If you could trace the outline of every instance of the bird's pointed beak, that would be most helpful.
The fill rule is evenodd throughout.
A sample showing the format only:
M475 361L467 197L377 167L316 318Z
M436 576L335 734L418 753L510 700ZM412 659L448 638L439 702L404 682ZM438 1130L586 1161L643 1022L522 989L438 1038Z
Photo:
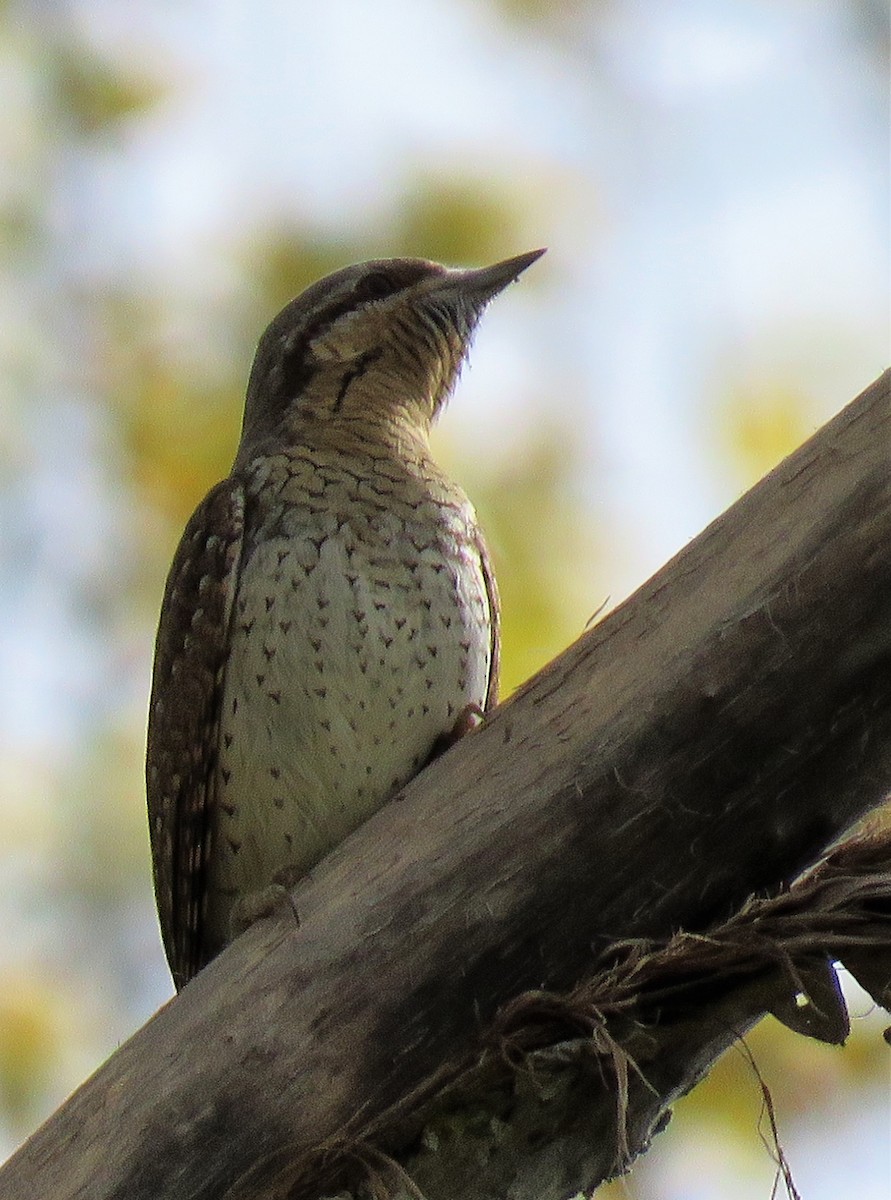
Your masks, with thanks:
M486 267L465 269L452 269L440 280L438 290L456 290L482 307L507 286L545 253L545 247L515 256Z
M462 361L467 353L475 327L490 301L544 253L544 249L537 249L482 268L438 268L411 293L411 303L416 306L428 355L432 349L438 357L439 373L432 392L432 403L429 419L435 419L455 383Z

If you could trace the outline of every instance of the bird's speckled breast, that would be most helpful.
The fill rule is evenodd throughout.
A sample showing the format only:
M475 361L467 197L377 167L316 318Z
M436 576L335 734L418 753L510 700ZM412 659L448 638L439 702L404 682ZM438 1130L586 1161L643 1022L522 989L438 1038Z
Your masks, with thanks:
M449 731L467 704L484 706L490 681L492 622L473 509L460 491L389 458L358 474L354 460L303 451L255 463L247 495L248 531L232 619L231 646L223 692L206 931L212 940L227 938L232 897L263 887L284 866L306 871L423 766L437 737ZM269 475L281 478L270 503Z

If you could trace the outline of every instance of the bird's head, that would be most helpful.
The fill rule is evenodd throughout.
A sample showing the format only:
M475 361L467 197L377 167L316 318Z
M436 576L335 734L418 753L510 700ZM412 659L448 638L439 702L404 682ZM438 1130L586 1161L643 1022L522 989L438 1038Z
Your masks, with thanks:
M293 419L394 420L426 431L450 393L480 317L488 302L545 252L539 249L480 269L451 269L430 261L405 258L375 260L346 267L316 282L292 301L275 318L260 338L247 390L240 458L280 432Z

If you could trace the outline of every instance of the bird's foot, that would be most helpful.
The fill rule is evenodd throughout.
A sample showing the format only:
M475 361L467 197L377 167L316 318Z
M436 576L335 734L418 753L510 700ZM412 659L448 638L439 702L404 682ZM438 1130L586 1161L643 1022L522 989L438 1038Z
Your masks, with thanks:
M230 916L230 937L236 937L258 921L270 917L287 902L290 908L296 923L300 924L299 916L291 892L303 873L293 867L286 867L275 873L270 884L239 897L233 905Z
M483 722L485 715L479 704L471 703L464 707L458 715L451 730L438 736L433 746L428 763L437 758L468 733L474 730Z

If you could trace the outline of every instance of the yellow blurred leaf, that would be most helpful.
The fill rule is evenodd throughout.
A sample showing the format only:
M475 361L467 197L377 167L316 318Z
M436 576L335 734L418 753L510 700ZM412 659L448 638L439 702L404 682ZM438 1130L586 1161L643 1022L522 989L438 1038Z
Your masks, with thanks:
M596 604L596 582L602 561L597 534L579 498L573 496L576 446L567 427L551 424L530 429L524 443L505 464L486 474L466 463L454 471L473 499L493 554L502 604L503 661L501 695L505 697L579 636Z
M59 1053L61 1034L59 1015L52 993L36 977L7 970L0 977L0 1101L6 1114L14 1122L25 1120L39 1102Z
M124 69L103 60L87 48L81 45L68 52L57 62L56 83L61 109L87 133L95 133L144 114L157 105L167 92L167 85L158 78L149 76L142 67L138 73L127 73Z
M745 487L755 482L801 444L812 433L815 424L805 396L798 388L780 383L765 383L759 386L736 390L719 411L718 437L721 445L736 468Z
M266 228L245 239L237 255L245 275L258 295L260 324L270 320L287 303L313 282L336 269L370 256L365 240L329 239L294 225L285 224Z
M205 492L227 473L235 450L241 418L245 365L232 363L230 375L226 365L202 363L197 346L189 359L172 355L157 332L157 317L148 304L125 296L107 296L102 311L104 342L99 366L104 376L103 386L129 461L129 478L150 505L168 518L172 526L181 528Z
M400 218L393 232L393 253L424 257L450 264L483 264L517 252L524 223L524 205L518 201L515 189L499 188L494 180L444 179L430 176L421 178L406 196L400 208Z

